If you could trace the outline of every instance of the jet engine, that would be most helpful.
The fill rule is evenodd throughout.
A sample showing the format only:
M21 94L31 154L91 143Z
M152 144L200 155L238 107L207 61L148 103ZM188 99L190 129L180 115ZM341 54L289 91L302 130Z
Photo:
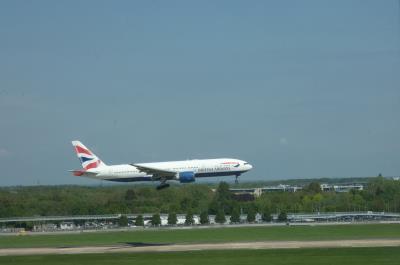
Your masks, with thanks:
M195 173L191 171L186 171L184 172L179 172L178 175L178 179L180 182L181 183L187 183L194 182L195 180Z

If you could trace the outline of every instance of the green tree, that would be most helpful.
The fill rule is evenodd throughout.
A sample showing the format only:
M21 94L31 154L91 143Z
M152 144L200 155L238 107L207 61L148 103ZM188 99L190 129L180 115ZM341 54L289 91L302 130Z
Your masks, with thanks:
M209 220L208 213L207 211L203 211L202 213L201 211L200 218L200 224L209 224Z
M118 220L118 226L123 227L129 226L128 225L128 219L126 215L121 215L119 219Z
M312 202L312 201L310 197L311 196L305 195L301 201L302 207L306 212L311 212L313 211Z
M151 223L153 226L160 226L161 224L161 219L160 214L156 213L158 214L155 214L152 216Z
M135 199L136 199L136 194L134 190L132 189L128 189L125 194L125 200L127 201L131 201Z
M216 191L217 197L217 198L219 201L226 200L230 200L232 197L232 195L229 189L229 184L223 181L221 182L220 182L218 186Z
M138 215L135 220L135 226L144 226L144 220L142 215Z
M186 225L193 225L194 223L193 214L190 212L189 211L186 215L185 222Z
M307 191L314 194L316 193L320 193L321 191L321 187L319 182L312 182L307 186L305 187L305 191Z
M240 221L240 211L238 207L235 207L232 212L230 220L231 223L240 223L241 219Z
M313 196L312 200L314 203L314 207L315 211L320 212L321 210L321 203L323 199L323 195L321 193L317 193Z
M248 210L247 215L247 222L251 223L255 222L256 215L256 211L255 211L254 207L250 207Z
M278 216L278 220L279 222L283 222L287 221L287 216L286 212L282 211L283 212L280 212Z
M192 207L193 203L193 199L190 197L186 197L182 199L180 203L180 207L182 211L189 211Z
M272 220L272 216L271 211L269 207L265 207L262 213L262 220L265 222L271 222Z
M171 212L170 214L169 212L168 219L168 224L171 225L176 225L177 223L177 216L175 212Z
M209 206L209 211L213 214L217 213L219 209L223 210L225 214L230 214L233 208L234 201L233 198L232 193L230 192L228 183L224 182L220 182L218 186L214 197L212 201Z
M364 209L365 205L365 202L363 198L360 194L355 193L353 196L353 198L352 202L354 210L359 211L366 210Z
M210 214L215 214L221 209L227 214L232 215L235 208L245 208L247 213L248 202L236 201L232 196L227 183L220 183L216 192L212 192L209 186L203 185L188 185L171 187L160 192L155 190L154 187L141 186L133 188L124 186L100 187L55 186L49 187L44 186L28 187L4 187L0 189L0 217L24 216L76 215L82 214L87 215L128 213L159 212L189 212L196 213L208 208ZM400 212L400 181L390 179L382 177L376 177L359 181L367 183L362 191L354 190L347 193L321 192L317 180L305 187L303 191L291 192L264 193L254 201L256 208L261 210L268 206L271 213L283 211L289 212L338 211L391 211ZM319 180L327 183L344 182L341 180L323 180ZM358 180L352 181L346 180L346 182L357 182ZM303 182L299 180L299 185Z
M224 211L221 209L220 208L217 212L216 216L215 217L215 222L222 224L224 224L226 221L226 219Z

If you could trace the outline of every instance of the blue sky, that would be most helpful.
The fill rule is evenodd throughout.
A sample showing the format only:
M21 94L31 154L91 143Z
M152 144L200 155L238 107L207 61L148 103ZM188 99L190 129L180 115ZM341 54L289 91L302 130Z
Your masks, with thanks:
M0 185L69 184L94 184L98 182L70 176L67 170L81 167L69 142L79 138L108 164L220 157L233 157L248 160L255 168L241 178L250 180L323 177L353 177L378 175L400 175L399 153L400 149L400 6L398 1L342 1L1 1L0 9Z

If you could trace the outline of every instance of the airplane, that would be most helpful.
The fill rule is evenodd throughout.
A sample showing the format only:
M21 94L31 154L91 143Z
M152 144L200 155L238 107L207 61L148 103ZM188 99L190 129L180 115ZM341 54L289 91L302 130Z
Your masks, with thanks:
M202 159L179 161L144 163L138 163L114 165L107 165L85 146L79 141L72 141L72 144L83 168L80 170L69 170L76 176L82 176L95 179L119 182L154 181L161 181L157 188L158 190L169 187L168 181L173 180L182 183L186 183L195 182L196 178L208 177L231 176L236 176L236 184L240 175L252 169L252 165L246 161L228 158L210 159Z

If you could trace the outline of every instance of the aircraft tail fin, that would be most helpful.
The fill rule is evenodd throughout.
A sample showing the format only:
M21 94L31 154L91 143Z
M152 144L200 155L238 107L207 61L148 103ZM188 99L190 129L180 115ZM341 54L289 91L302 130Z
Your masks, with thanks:
M107 165L103 162L93 153L85 146L79 141L72 141L72 144L77 155L81 163L83 168L86 170L93 168L97 168L99 167L106 166Z

